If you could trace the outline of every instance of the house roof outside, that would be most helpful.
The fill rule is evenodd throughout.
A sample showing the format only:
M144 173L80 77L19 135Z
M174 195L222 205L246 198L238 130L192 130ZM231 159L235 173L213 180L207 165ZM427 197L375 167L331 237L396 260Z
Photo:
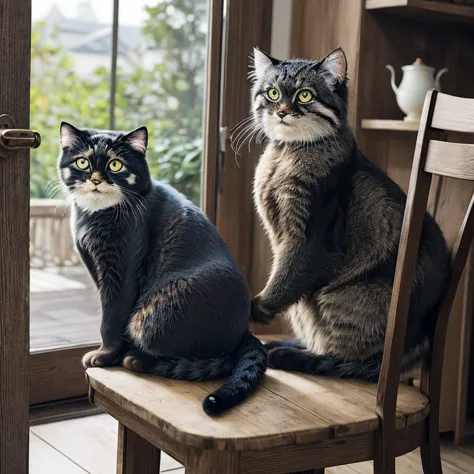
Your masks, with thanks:
M43 29L46 39L55 33L58 42L62 45L65 50L70 52L103 55L110 55L112 50L112 18L97 18L89 1L79 3L76 17L72 18L63 15L57 5L53 5L47 16L42 20L44 24ZM146 41L141 32L140 27L131 25L119 25L118 34L118 56L127 56L144 47Z

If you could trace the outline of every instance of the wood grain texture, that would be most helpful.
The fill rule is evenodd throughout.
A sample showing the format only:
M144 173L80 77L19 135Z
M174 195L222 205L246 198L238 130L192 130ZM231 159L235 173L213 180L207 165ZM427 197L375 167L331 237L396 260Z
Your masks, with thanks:
M441 380L447 330L452 307L474 238L474 193L452 250L452 274L449 286L441 306L435 332L431 357L423 372L421 382L421 389L430 399L432 412L427 420L427 428L426 437L421 447L423 463L436 473L441 473L441 466L439 440L439 421Z
M349 118L351 125L355 128L357 110L355 106L357 102L360 37L362 25L362 18L361 13L364 8L364 0L295 0L293 4L292 35L292 42L291 49L292 57L302 57L306 59L319 60L338 46L342 47L346 55L348 62L349 94L349 101L352 105L349 112Z
M434 140L430 140L425 165L425 172L459 179L474 180L474 144L461 144Z
M410 122L401 120L375 119L362 119L361 125L362 129L369 130L385 130L405 132L413 132L418 131L419 127L419 122Z
M277 448L269 448L260 452L243 452L241 456L241 463L239 472L243 474L266 474L270 472L274 474L285 474L292 471L302 471L323 466L330 467L373 459L375 451L374 436L369 434L349 436L342 440L328 440L312 444L288 446ZM422 429L422 425L415 425L405 430L397 430L394 440L394 451L399 455L409 452L416 447ZM329 469L328 474L333 471Z
M229 132L241 121L249 116L249 83L247 77L254 45L269 52L270 47L272 12L272 0L227 0L224 48L225 59L224 66L224 85L222 95L222 126L228 128ZM254 170L260 151L259 147L253 143L249 153L247 145L242 147L240 155L236 155L227 141L221 182L222 188L218 195L216 224L217 228L229 246L231 252L248 277L250 265L250 246L252 231L252 186Z
M204 144L202 170L201 197L201 207L211 221L215 224L216 214L219 142L220 112L221 73L223 22L223 2L219 0L210 0L209 5L209 30L207 38L207 52L206 77L204 103L205 107L204 118Z
M57 402L47 403L34 406L30 406L30 427L43 424L85 417L95 415L102 413L100 409L89 403L88 397L80 397Z
M366 0L366 8L369 10L376 10L381 9L390 13L401 16L429 22L444 23L448 22L455 23L474 23L474 8L471 6L459 5L448 1L418 0Z
M375 431L379 425L375 411L376 388L363 383L314 377L269 370L263 385L256 394L220 419L208 418L200 408L204 397L222 383L221 381L201 383L174 381L148 376L138 376L122 369L96 369L88 369L89 380L94 393L93 402L107 411L109 406L102 406L104 398L112 400L115 405L139 418L149 431L156 431L179 443L198 448L244 450L253 450L271 447L305 443ZM423 420L428 411L428 401L417 388L401 385L397 410L397 428L401 429Z
M28 470L28 381L29 359L29 304L28 299L29 271L29 150L12 152L8 158L0 158L0 427L0 473L26 474ZM0 0L0 61L1 67L0 114L10 114L18 128L29 129L29 101L31 18L31 0Z
M358 117L366 119L392 119L401 120L403 116L396 103L395 96L390 86L389 75L385 68L385 64L392 64L397 72L397 85L401 79L401 66L412 63L417 56L422 57L425 62L437 69L447 67L450 72L441 79L443 90L450 94L467 97L472 95L472 83L469 72L474 68L474 58L472 51L474 41L469 31L445 24L440 35L439 26L415 21L413 17L403 19L373 11L364 10L360 47L358 88L357 105ZM363 129L360 122L355 134L359 145L368 158L383 170L406 191L413 159L416 138L415 134L381 130L375 131ZM448 330L446 357L443 370L443 384L441 404L441 430L452 431L457 429L456 412L459 398L457 392L460 363L459 342L461 338L461 322L464 317L463 293L460 289L454 303ZM449 245L453 244L461 220L473 191L472 183L443 178L439 186L434 186L430 195L431 211L436 200L438 209L436 218L446 236ZM461 286L472 288L472 279ZM447 139L451 140L450 132Z
M185 447L176 442L164 433L158 430L150 430L148 425L143 423L143 420L131 411L123 408L98 392L91 389L90 400L107 413L117 420L121 422L140 436L164 452L168 454L174 459L181 463L184 463Z
M117 433L117 422L107 415L101 415L57 423L50 423L40 427L42 431L41 438L34 434L30 434L30 474L111 474L115 472ZM328 443L321 443L321 448L316 447L314 453L304 452L302 447L289 448L282 453L267 451L260 459L250 458L251 454L241 456L241 470L247 474L268 473L268 462L276 457L276 463L284 462L272 474L282 473L286 474L315 459L321 450L328 452ZM448 474L470 474L474 459L474 448L472 442L456 448L451 442L443 442L442 447L443 473ZM410 474L422 473L419 449L397 458L397 473ZM373 474L373 466L371 462L359 462L359 463L328 468L325 474ZM184 469L176 462L170 459L166 454L162 453L161 473L172 474L184 474ZM104 433L103 442L98 443L96 436L90 436L91 430L99 436ZM75 444L84 446L74 452L70 446ZM90 460L101 459L95 468ZM115 436L108 436L109 428L115 432ZM98 417L102 421L98 425L96 421ZM54 435L59 426L59 433ZM341 452L335 449L335 454Z
M459 376L459 371L462 367L460 358L461 352L460 347L464 339L462 335L462 319L473 317L467 312L468 304L472 304L473 294L472 289L472 275L465 274L458 290L454 303L448 326L445 359L443 367L441 402L440 431L457 431L456 417L457 409L463 394L458 391L466 381L460 381ZM432 204L432 211L445 236L448 246L452 248L457 237L462 220L467 210L472 195L474 191L474 183L464 180L458 180L450 178L439 178L437 189L432 189L430 200ZM459 137L451 137L448 133L448 139L459 139Z
M474 133L474 99L452 96L440 93L438 96L432 127L443 130L467 133ZM470 7L474 11L474 7Z
M87 383L84 369L81 364L81 360L84 354L91 350L95 350L98 346L94 344L84 344L69 348L39 350L32 352L30 356L30 389L29 400L32 405L49 401L58 400L74 397L82 396L86 396L88 392Z
M41 425L31 428L31 433L49 446L53 447L55 450L90 474L114 474L116 470L118 430L118 422L106 414L91 416ZM173 471L182 467L179 463L166 454L162 453L161 460L161 472ZM37 470L41 470L41 465L36 465ZM66 469L61 474L70 474ZM42 469L41 474L46 474Z
M157 474L160 470L161 451L149 443L124 425L119 422L118 433L117 466L116 474Z
M240 454L235 452L227 451L215 451L193 448L189 448L186 453L185 464L185 474L236 474L239 472Z
M425 101L415 152L401 233L391 301L389 310L383 357L377 392L377 412L381 419L381 424L378 431L376 457L374 461L374 469L376 473L395 474L395 454L393 450L393 438L395 434L395 422L398 387L403 357L407 322L414 274L416 266L424 214L427 207L432 176L423 172L431 135L430 125L434 111L436 93L429 92Z
M473 247L471 244L471 250L467 262L462 281L463 306L460 335L461 333L459 360L460 361L458 373L457 399L456 412L456 424L458 428L455 433L455 442L461 445L466 433L467 407L469 376L469 372L471 361L471 338L473 333L472 329L473 325L474 303L472 295L472 289L468 286L474 277Z

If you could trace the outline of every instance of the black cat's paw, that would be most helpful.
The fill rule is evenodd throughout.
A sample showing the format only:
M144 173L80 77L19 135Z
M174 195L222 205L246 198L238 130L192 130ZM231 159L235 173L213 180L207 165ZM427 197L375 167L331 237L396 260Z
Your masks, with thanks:
M105 348L100 348L100 349L88 352L83 356L82 360L82 364L85 369L92 367L105 367L117 365L119 354L115 351Z
M122 362L122 366L127 369L131 371L141 373L145 373L150 372L151 366L149 358L143 354L138 351L134 350L129 352L124 355Z
M286 347L276 347L267 351L267 361L268 367L272 369L283 370L293 370L295 361L296 351L295 349Z
M258 296L251 301L251 321L255 323L264 324L268 324L275 318L275 313L268 310L262 302L262 299Z

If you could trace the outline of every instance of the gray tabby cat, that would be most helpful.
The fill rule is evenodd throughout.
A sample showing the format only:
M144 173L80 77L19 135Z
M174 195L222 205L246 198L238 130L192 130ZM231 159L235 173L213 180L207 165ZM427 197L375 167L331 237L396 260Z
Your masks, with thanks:
M367 160L359 150L347 120L348 98L346 57L341 49L337 49L320 61L292 60L280 61L255 48L252 106L255 130L263 131L269 142L260 160L255 174L254 195L258 213L269 236L274 256L273 266L266 288L253 300L252 319L258 322L267 322L280 312L287 316L298 339L290 342L281 341L269 344L269 366L274 368L376 381L379 374L406 196L391 179ZM444 238L433 218L426 213L413 287L402 370L405 374L417 366L429 349L438 307L449 278L449 258Z
M266 368L266 352L262 344L248 330L250 307L248 289L242 274L216 229L200 210L172 188L151 179L146 159L148 134L145 126L128 133L111 131L80 130L65 122L61 124L61 154L58 165L59 174L73 201L72 228L77 248L98 289L102 306L101 348L85 355L82 362L85 367L121 365L132 371L150 373L169 378L188 380L205 380L228 376L224 385L205 398L203 408L208 415L217 415L241 402L258 387Z

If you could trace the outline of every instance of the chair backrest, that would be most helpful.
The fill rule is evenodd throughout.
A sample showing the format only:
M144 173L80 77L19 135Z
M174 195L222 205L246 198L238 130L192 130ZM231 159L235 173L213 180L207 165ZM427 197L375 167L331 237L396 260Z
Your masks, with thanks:
M474 134L474 100L451 96L432 90L427 93L416 144L401 235L386 336L383 359L377 392L377 413L383 423L395 424L396 400L400 376L412 284L416 263L424 215L427 205L431 182L433 175L451 177L466 180L474 180L474 145L470 144L446 142L447 131ZM452 276L440 309L430 358L425 364L422 370L421 390L430 397L430 406L434 416L438 417L443 357L449 318L454 298L464 269L474 236L474 193L451 252L452 264ZM434 430L438 427L437 419Z

